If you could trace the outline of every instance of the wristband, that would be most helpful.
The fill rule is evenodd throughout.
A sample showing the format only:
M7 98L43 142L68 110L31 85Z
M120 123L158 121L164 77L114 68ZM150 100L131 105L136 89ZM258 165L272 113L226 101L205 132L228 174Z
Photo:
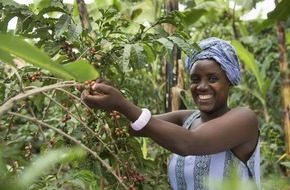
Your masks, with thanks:
M151 113L148 109L144 108L143 107L141 115L139 117L135 122L131 124L131 126L134 130L138 131L142 129L146 126L149 121L151 117Z

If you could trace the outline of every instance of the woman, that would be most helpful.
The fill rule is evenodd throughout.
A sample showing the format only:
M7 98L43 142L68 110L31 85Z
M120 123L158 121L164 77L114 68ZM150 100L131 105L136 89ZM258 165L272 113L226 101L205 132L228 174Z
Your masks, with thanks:
M245 107L230 108L227 103L229 92L232 87L238 85L240 81L240 69L238 59L235 50L229 43L217 38L210 38L199 42L201 50L193 52L192 58L187 58L186 62L186 66L189 72L191 82L190 89L193 99L199 111L193 110L181 110L154 116L153 117L148 109L141 109L132 103L125 99L119 91L113 87L102 82L97 82L93 87L98 95L91 95L85 91L82 95L82 100L88 105L92 107L118 111L133 122L129 128L132 135L149 137L160 145L173 153L168 168L170 183L172 189L206 189L211 188L209 180L220 182L229 178L231 167L235 168L239 176L244 180L253 179L259 189L260 185L259 146L259 132L257 119L253 111Z

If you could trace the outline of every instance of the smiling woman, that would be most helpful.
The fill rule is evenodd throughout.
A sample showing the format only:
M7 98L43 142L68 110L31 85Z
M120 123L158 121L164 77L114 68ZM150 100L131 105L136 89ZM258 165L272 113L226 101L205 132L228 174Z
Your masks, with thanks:
M126 99L120 91L102 79L97 80L92 89L97 93L90 93L85 90L82 94L82 99L89 107L110 110L115 110L121 113L133 123L129 128L131 135L148 137L152 139L160 145L173 153L168 166L168 173L172 189L180 190L197 189L211 189L212 185L212 180L218 183L222 183L230 179L232 175L237 175L243 181L249 182L254 181L254 188L260 187L260 165L259 136L258 121L253 111L248 108L236 107L238 108L230 108L227 103L229 92L232 86L238 85L240 81L240 71L239 62L235 50L229 43L217 38L211 38L203 40L199 44L201 51L193 51L192 57L187 58L186 66L190 74L191 83L190 88L193 100L197 106L198 110L180 110L163 114L152 116L149 110L145 108L141 109ZM235 173L230 173L232 169Z

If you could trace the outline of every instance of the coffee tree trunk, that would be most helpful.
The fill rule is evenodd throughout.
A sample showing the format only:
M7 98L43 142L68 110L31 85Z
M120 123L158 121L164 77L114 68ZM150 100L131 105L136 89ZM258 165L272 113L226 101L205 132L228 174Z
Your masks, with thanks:
M165 105L165 109L167 112L177 110L183 107L182 106L180 95L184 93L182 89L184 88L183 81L183 67L181 59L181 50L177 47L179 46L174 45L172 52L172 55L170 60L168 60L164 61L165 67L166 89ZM170 11L178 10L178 0L166 0L164 5L167 12L172 12ZM170 34L174 33L175 28L174 26L170 24L166 24L165 26L165 30Z
M289 70L288 57L286 43L285 30L283 26L280 21L276 21L276 28L278 44L279 56L279 62L282 79L282 87L281 91L282 97L283 120L283 124L285 132L285 134L286 154L290 157L290 74ZM279 2L276 0L276 4Z

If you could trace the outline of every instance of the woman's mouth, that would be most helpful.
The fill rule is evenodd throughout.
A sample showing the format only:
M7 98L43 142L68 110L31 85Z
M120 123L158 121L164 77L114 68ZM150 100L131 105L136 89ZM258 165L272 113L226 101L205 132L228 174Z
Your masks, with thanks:
M209 94L205 95L198 95L198 98L201 100L207 100L213 97L213 95L212 94Z

